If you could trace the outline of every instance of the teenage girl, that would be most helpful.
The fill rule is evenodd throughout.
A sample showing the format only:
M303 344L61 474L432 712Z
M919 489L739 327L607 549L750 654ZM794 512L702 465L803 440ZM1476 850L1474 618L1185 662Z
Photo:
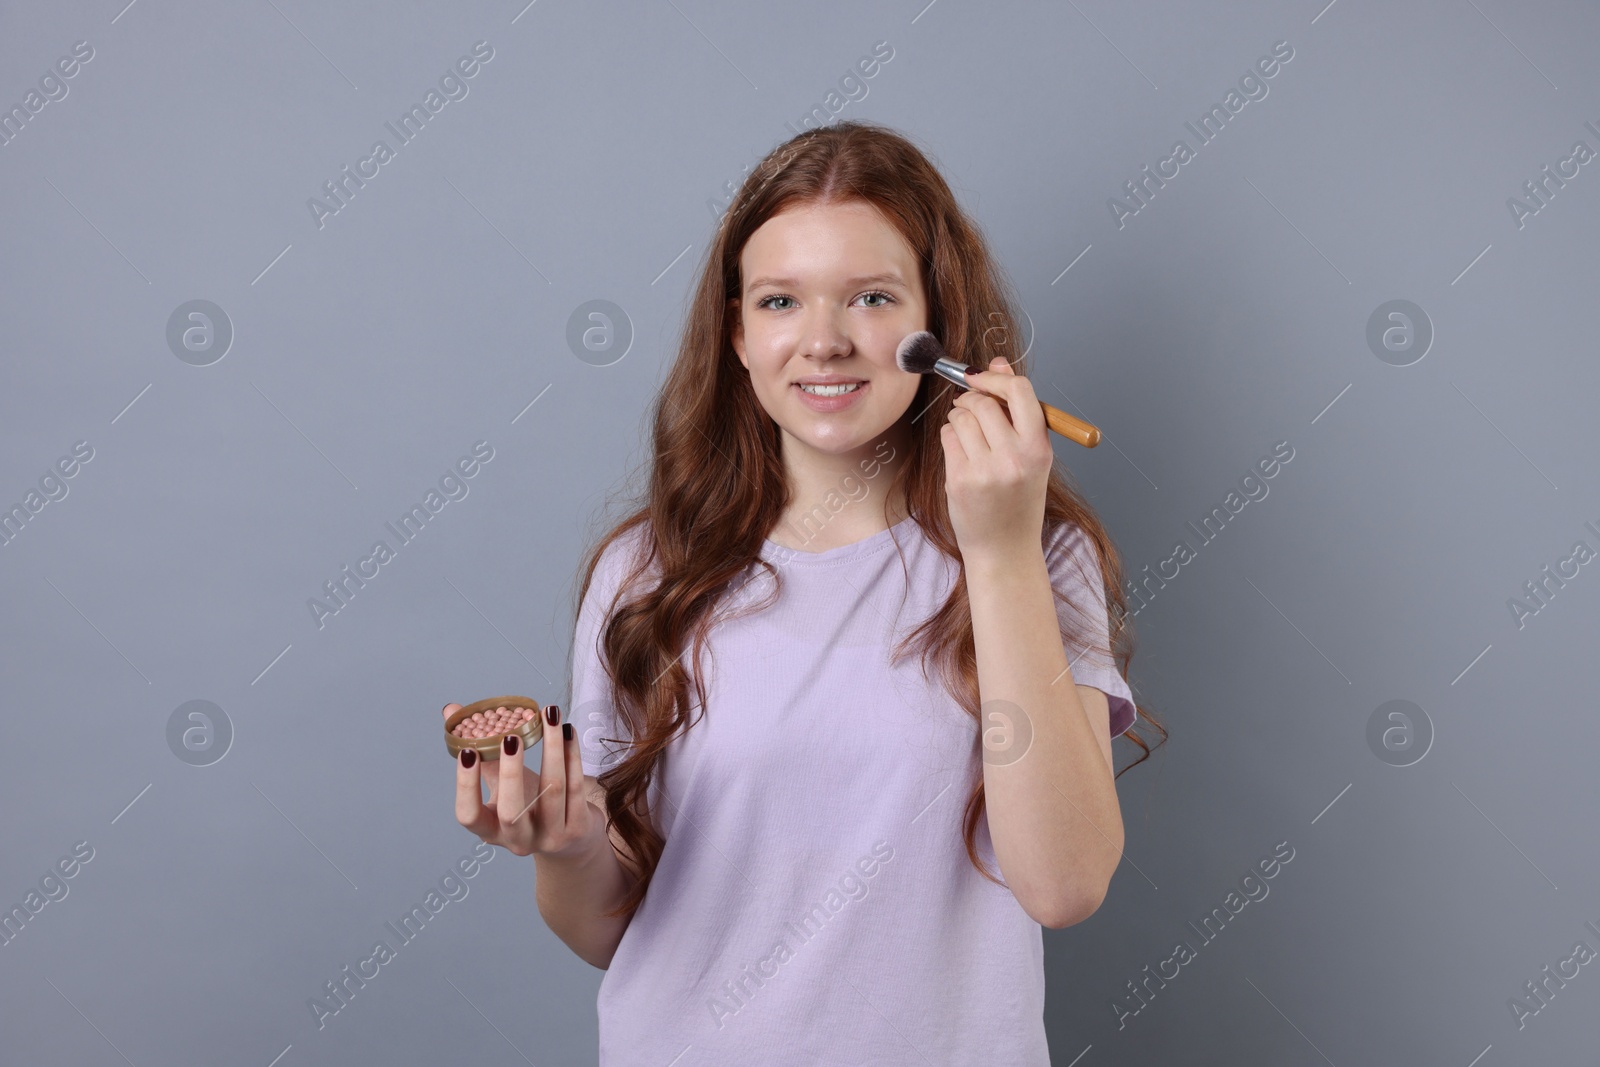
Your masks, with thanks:
M549 707L538 774L512 742L485 773L467 749L457 771L456 818L483 840L535 858L537 907L547 924L579 957L606 972L598 997L600 1067L822 1064L1047 1065L1041 930L1082 922L1101 904L1124 845L1111 745L1142 714L1124 677L1131 649L1118 555L1101 524L1058 467L995 262L939 172L908 139L874 124L847 121L796 135L755 168L728 209L703 267L679 351L653 412L653 459L646 499L587 554L575 628L571 722ZM896 345L924 328L975 369L972 392L897 368Z

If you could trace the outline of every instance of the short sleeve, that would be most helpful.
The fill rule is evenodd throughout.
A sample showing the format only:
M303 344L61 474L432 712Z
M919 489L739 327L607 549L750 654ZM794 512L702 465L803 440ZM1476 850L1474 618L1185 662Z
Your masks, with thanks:
M635 565L642 525L615 539L602 554L578 613L573 644L571 698L568 721L572 723L578 740L583 774L596 777L624 757L628 739L627 724L617 714L613 698L613 685L605 666L600 644L605 624L621 584Z
M1126 731L1137 717L1130 687L1117 669L1109 648L1109 623L1101 567L1092 541L1082 527L1074 523L1056 527L1047 543L1046 560L1053 589L1067 600L1056 599L1057 617L1063 629L1081 635L1082 643L1067 643L1065 647L1074 683L1096 687L1106 694L1110 713L1110 735L1114 738Z

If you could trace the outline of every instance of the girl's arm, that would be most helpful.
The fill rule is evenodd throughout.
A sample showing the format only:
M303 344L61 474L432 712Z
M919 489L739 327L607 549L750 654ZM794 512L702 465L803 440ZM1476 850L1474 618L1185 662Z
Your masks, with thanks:
M946 464L946 492L951 521L962 556L973 623L982 729L1004 731L1011 717L1014 748L985 748L983 768L988 824L1000 871L1023 909L1042 925L1058 928L1084 920L1099 907L1122 852L1124 835L1112 772L1107 701L1096 689L1076 687L1062 643L1048 568L1040 537L1054 455L1041 408L1030 383L998 355L987 370L968 376L974 388L957 398L941 434Z
M631 917L609 918L603 914L619 905L631 884L632 876L618 855L627 848L614 833L609 834L610 842L587 853L572 855L534 854L536 873L536 900L539 912L547 925L580 959L599 969L607 969ZM604 791L593 776L585 776L585 786L592 817L604 824L607 817Z
M1097 688L1075 685L1063 645L1044 550L1035 538L1030 548L992 556L965 554L966 582L972 614L983 731L1010 729L1009 742L1028 748L1015 760L1007 749L986 746L983 768L988 825L1002 875L1027 914L1046 927L1059 928L1082 921L1098 909L1123 850L1124 832L1114 783L1107 699Z

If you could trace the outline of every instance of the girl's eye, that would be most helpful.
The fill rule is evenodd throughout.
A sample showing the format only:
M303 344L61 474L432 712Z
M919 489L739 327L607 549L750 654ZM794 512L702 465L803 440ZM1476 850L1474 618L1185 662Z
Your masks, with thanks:
M759 301L756 306L760 308L771 308L773 301L792 301L792 297L781 294L773 294ZM872 291L862 294L862 299L873 297L879 297L886 301L893 302L893 296L881 291ZM870 307L884 307L882 303L866 305Z

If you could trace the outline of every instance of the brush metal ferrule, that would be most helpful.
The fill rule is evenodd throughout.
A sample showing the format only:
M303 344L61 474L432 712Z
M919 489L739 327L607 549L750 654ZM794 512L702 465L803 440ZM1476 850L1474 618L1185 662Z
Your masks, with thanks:
M934 373L960 387L969 390L973 388L965 375L968 366L941 356L935 363L930 373Z

